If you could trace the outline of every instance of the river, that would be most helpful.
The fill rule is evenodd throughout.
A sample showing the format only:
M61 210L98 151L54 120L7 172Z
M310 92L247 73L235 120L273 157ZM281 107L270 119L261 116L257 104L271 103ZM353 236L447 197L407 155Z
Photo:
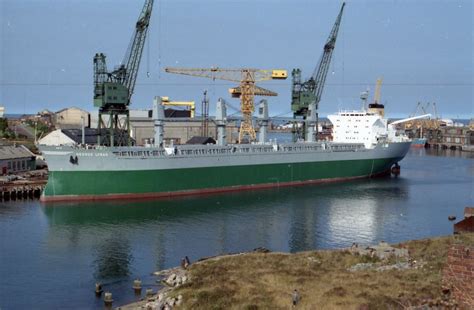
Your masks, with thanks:
M192 261L203 257L264 247L274 251L293 252L316 249L348 247L354 242L369 245L380 241L395 242L451 234L453 223L447 220L450 214L462 219L464 207L474 205L474 154L450 151L416 149L411 151L401 163L401 176L361 180L345 183L303 186L192 197L130 202L123 201L44 205L36 200L0 203L0 309L55 309L59 308L78 309L103 308L103 301L94 296L94 283L102 282L105 290L113 293L115 307L136 299L131 288L134 278L142 278L145 288L158 288L150 272L179 265L181 258L188 256Z

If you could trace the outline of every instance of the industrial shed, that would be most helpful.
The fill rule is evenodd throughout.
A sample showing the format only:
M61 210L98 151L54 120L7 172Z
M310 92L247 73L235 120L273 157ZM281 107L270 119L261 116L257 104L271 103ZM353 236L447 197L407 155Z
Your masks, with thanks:
M24 146L20 145L21 146L0 146L0 170L2 175L13 173L24 172L36 169L36 156Z

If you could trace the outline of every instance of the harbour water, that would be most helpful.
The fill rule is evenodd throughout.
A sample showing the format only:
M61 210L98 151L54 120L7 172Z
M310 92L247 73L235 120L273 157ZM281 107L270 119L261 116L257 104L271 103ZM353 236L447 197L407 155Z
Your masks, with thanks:
M179 265L181 258L187 255L192 261L203 257L232 252L249 251L260 246L275 251L294 252L308 250L347 247L353 243L372 244L383 240L392 242L452 234L452 224L447 218L452 214L462 219L463 207L474 205L474 154L454 151L416 149L411 151L401 163L401 176L334 184L314 185L203 196L131 202L123 201L43 205L37 200L0 203L0 309L55 309L59 308L78 309L103 308L103 301L94 296L94 283L102 282L105 290L113 293L115 307L136 299L131 288L134 278L142 278L145 288L158 288L150 272Z

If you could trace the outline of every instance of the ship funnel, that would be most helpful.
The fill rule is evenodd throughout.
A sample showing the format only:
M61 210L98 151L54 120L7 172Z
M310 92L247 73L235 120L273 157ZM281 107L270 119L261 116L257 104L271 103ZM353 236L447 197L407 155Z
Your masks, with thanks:
M384 105L382 104L374 103L370 103L368 107L368 112L371 113L377 114L381 116L382 117L384 117Z
M162 98L158 96L157 95L154 99L153 106L153 115L155 133L154 140L154 145L160 147L164 146L163 145L164 127L164 118L165 120L164 109L162 103Z
M259 134L259 142L264 144L266 140L267 142L267 130L269 121L268 110L268 105L267 100L263 99L262 99L259 104L258 111L258 116L260 125Z
M215 121L216 119L217 133L217 144L222 146L227 144L226 143L226 107L225 100L221 98L219 98L216 107L216 116Z

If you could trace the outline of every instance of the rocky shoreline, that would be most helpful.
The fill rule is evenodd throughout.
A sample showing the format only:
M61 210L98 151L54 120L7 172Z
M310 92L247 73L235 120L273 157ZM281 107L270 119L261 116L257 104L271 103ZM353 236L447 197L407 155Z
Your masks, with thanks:
M153 272L154 276L158 277L157 282L161 283L163 287L153 294L149 294L144 298L142 300L118 307L115 309L122 310L140 310L145 309L150 310L165 309L169 310L179 306L183 303L183 295L170 296L173 290L191 281L191 277L187 268L188 266L184 267L182 263L182 266ZM224 258L239 255L243 255L251 253L269 253L270 251L264 248L257 248L252 251L232 254L227 254L209 257L203 257L193 264L198 264L205 261L217 261Z

